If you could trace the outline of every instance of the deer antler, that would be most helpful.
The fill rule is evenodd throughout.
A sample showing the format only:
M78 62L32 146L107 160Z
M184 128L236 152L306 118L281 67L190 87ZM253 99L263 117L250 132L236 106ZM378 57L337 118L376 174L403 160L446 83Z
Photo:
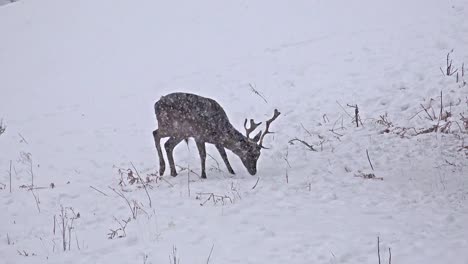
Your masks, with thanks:
M263 122L255 123L253 119L250 119L250 128L247 128L247 119L245 119L244 123L244 127L246 131L246 137L249 138L250 133L254 131L259 125Z
M259 146L265 149L269 149L265 147L263 145L263 140L265 136L265 135L269 134L273 134L275 132L270 132L269 130L270 124L281 114L276 108L274 111L274 114L272 118L266 121L266 127L265 131L261 136L259 142Z

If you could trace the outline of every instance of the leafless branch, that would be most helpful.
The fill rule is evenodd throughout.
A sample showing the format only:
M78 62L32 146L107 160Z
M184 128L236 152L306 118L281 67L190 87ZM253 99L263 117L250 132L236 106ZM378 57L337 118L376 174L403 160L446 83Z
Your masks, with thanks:
M218 204L219 202L223 205L225 205L225 200L229 200L229 201L232 205L233 201L232 198L226 195L219 195L212 193L197 193L197 199L201 199L202 196L208 195L208 198L202 203L200 203L200 207L201 206L205 205L208 201L212 200L214 205Z
M89 187L102 194L105 196L109 196L107 194L102 191L101 191L98 189L90 185Z
M210 251L209 255L207 259L206 264L209 264L210 259L213 251L214 245L215 244L213 244Z
M450 54L453 53L453 48L451 51L447 53L446 60L446 66L445 73L442 71L446 76L451 76L457 72L458 70L459 69L455 69L454 71L452 63L453 62L450 58Z
M132 204L130 202L122 192L120 192L109 186L107 187L110 189L120 197L125 200L125 201L129 208L132 214L133 219L136 219L138 214L138 209L141 209L134 200L133 205L132 207Z
M391 264L392 258L391 252L391 248L388 248L389 252L389 260L388 264Z
M217 167L213 169L218 169L216 170L221 172L222 171L220 167L219 162L211 155L207 153L207 156L211 158L216 164Z
M265 102L266 103L268 104L267 100L265 98L259 91L254 88L254 87L250 82L249 85L251 89L252 92L257 95L261 97Z
M377 240L377 247L378 259L378 263L381 264L380 251L380 239L378 235Z
M3 120L4 119L0 120L0 135L1 135L6 131L6 127L3 123Z
M305 141L297 138L292 138L294 139L289 140L289 144L294 145L294 141L295 143L296 141L301 143L307 147L310 151L317 151L314 147Z
M12 179L11 175L12 176L11 172L12 164L12 160L10 160L9 165L10 165L9 168L9 191L11 194L12 190Z
M359 109L357 104L355 105L351 105L347 104L348 107L354 108L355 112L354 121L355 122L357 127L359 127L359 124L360 122L362 126L363 124L360 117L359 113Z
M368 160L372 170L374 171L374 168L372 164L370 159L368 150L366 148L366 152L367 158Z
M420 105L426 113L431 121L433 121L434 120L432 116L431 116L426 108L421 104Z
M191 169L187 167L183 167L178 165L175 166L179 167L180 171L180 172L188 170L186 171L190 171L188 172L192 173L198 177L201 178L201 176L197 173ZM172 183L171 186L172 187L173 187ZM160 178L163 179L165 178ZM170 184L169 181L168 183Z
M441 90L440 95L440 108L439 121L439 123L441 119L442 121L443 106L443 94Z
M188 194L189 198L191 196L190 181L190 170L187 170L187 184Z
M108 235L108 239L121 238L126 237L126 228L128 224L131 220L131 218L129 218L126 220L122 220L122 222L120 221L114 216L114 220L118 223L120 227L114 230L115 229L110 229L110 233L106 234ZM123 225L122 223L123 221Z
M25 142L23 143L29 144L27 140L20 134L22 133L18 133L18 135L19 135L21 139L20 142Z
M34 192L34 189L30 189L31 192L35 200L36 206L38 210L39 214L41 212L39 204L40 204L39 198L38 198Z
M254 190L256 187L260 179L260 177L258 177L256 182L255 185L250 189Z
M149 202L149 205L151 209L152 207L152 201L150 196L148 192L146 187L146 183L143 180L139 174L138 170L136 168L132 162L131 163L131 164L142 184L148 198Z
M301 126L304 130L309 136L312 136L312 133L308 130L306 129L302 123L300 123Z
M353 119L352 115L348 113L344 107L337 101L336 102L345 113L352 119Z
M177 255L177 250L176 246L173 246L172 253L169 257L170 264L180 264L180 259Z

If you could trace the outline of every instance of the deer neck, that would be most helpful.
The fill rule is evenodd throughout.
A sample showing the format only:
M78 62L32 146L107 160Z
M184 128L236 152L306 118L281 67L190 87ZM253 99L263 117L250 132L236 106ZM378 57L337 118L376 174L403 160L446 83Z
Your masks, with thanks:
M226 133L222 140L222 143L223 147L228 149L234 152L234 153L238 153L244 150L245 146L248 142L248 138L234 128L227 133Z

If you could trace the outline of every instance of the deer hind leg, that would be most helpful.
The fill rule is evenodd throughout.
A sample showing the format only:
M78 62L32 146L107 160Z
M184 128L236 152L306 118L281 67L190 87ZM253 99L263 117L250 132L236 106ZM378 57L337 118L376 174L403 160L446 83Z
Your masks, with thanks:
M155 145L157 150L159 161L159 173L161 177L164 173L165 169L165 163L161 147L160 143L161 139L161 137L159 134L159 133L158 129L153 131L153 137L155 141Z
M202 142L196 141L196 143L199 153L201 161L201 170L202 170L201 174L201 178L207 178L206 176L205 167L206 157L206 153L205 142Z
M236 174L235 173L232 168L230 164L225 150L223 146L218 144L216 145L215 145L223 160L229 172L229 173L234 174Z
M173 156L173 150L177 144L178 144L184 139L180 138L170 137L166 142L164 146L165 146L166 151L170 167L171 172L171 176L177 176L176 167L175 169L175 164Z

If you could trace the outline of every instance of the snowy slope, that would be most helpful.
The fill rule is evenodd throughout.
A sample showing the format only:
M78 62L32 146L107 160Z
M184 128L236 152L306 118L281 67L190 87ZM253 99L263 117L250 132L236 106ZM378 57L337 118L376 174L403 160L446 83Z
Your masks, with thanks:
M442 90L444 109L449 109L461 127L460 115L468 116L468 87L455 82L455 76L442 76L439 67L445 67L445 55L452 50L453 65L460 69L463 62L468 63L468 2L462 0L440 1L435 0L279 1L216 1L40 0L23 0L0 7L0 117L7 128L0 138L0 263L167 263L175 245L180 263L206 263L212 249L209 263L377 263L377 236L380 240L382 262L387 263L390 247L393 263L468 263L468 182L466 146L468 142L467 132L454 123L452 133L428 133L399 137L397 127L423 129L433 125L420 106L438 110ZM151 205L141 184L120 185L119 169L126 170L135 166L143 177L158 171L157 159L151 132L157 127L152 104L161 96L174 91L192 92L215 99L223 106L232 123L241 131L244 117L267 120L276 107L283 113L271 127L277 133L265 141L271 149L262 151L256 177L250 176L235 155L227 153L237 175L229 176L214 146L206 149L220 164L221 172L213 159L207 158L208 179L202 181L184 169L175 179L167 175L148 186ZM195 144L191 140L188 146L181 144L175 150L176 164L199 173L200 166ZM81 216L74 220L69 251L63 252L60 215L61 206L72 209ZM133 215L128 206L111 188L121 191L131 201L137 201L142 210L126 226L126 237L109 239L107 234ZM356 128L352 121L353 109L346 104L358 104L364 127ZM386 128L375 121L386 113L393 124L391 133L381 133ZM293 137L313 143L318 152L310 151L300 143L288 144ZM196 193L212 193L230 198L215 203L211 200L200 206L209 196ZM362 173L373 173L384 180L356 178ZM252 92L249 83L262 93L267 102ZM36 187L33 191L23 187L31 185L31 169ZM9 161L13 164L10 194ZM371 170L366 150L375 170Z

